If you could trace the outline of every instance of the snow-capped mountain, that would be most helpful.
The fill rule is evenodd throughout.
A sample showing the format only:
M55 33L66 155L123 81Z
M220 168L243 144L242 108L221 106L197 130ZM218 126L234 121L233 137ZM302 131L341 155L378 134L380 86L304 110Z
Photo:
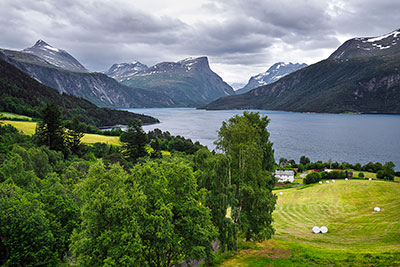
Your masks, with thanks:
M144 70L148 68L148 66L137 61L135 61L131 63L125 63L113 64L108 71L104 72L108 76L113 78L120 82L124 81L125 80L130 76L137 74L139 72Z
M295 63L296 64L290 63L278 62L273 65L265 72L257 75L250 78L248 84L242 88L236 91L236 94L242 94L260 86L266 85L274 82L287 75L291 73L307 66L304 62L303 64Z
M346 59L358 57L380 56L389 55L400 52L400 28L390 33L383 35L375 37L361 37L355 38L348 40L337 49L329 58L332 59Z
M79 72L88 72L88 70L77 60L64 50L53 47L44 41L39 39L35 44L35 45L29 48L24 49L22 52L30 53L35 55L43 59L50 64L55 66L61 68L72 71Z
M192 57L176 62L163 62L150 67L124 78L122 84L151 91L168 94L173 99L177 106L197 106L205 104L218 98L224 96L235 94L232 88L219 76L210 69L209 63L207 57Z

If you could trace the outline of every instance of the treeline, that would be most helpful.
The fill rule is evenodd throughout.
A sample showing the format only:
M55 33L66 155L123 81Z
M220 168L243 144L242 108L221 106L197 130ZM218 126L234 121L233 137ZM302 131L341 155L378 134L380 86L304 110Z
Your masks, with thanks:
M56 266L61 262L86 266L174 266L202 259L210 266L214 260L213 242L219 242L222 250L236 250L237 240L242 238L261 241L271 237L273 230L271 223L276 198L271 192L275 182L271 174L274 160L272 147L266 127L269 120L254 113L237 116L223 124L219 133L218 146L225 154L213 154L204 146L195 151L190 145L181 152L172 143L176 142L191 143L186 139L172 137L167 133L156 131L157 136L144 134L139 121L131 121L128 130L121 135L122 148L105 144L84 145L75 140L78 150L65 153L65 133L62 127L52 127L60 124L59 117L50 112L42 121L33 137L24 135L10 125L0 125L0 265L11 266ZM169 157L153 158L149 153L146 145L165 142L166 147L174 151Z
M351 170L369 172L378 173L384 172L390 165L393 170L395 166L393 162L387 162L384 164L378 162L372 163L374 162L369 162L364 165L357 163L353 164L345 162L340 163L336 162L325 162L319 161L315 162L311 162L309 158L305 156L301 156L300 160L298 164L293 160L288 160L282 157L279 161L279 165L282 167L291 168L297 168L299 173L308 170L316 169L318 170L322 170L326 168L329 169ZM400 175L400 172L395 172L396 176Z

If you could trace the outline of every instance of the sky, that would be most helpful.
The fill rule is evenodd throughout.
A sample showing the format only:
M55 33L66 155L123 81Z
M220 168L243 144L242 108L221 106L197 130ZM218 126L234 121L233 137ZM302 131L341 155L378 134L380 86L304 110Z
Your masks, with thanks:
M88 0L0 0L0 48L20 50L32 46L40 38L55 47L66 50L91 71L105 71L114 63L139 61L149 66L166 61L178 61L188 57L207 56L212 70L230 84L246 84L250 77L267 70L273 63L281 61L313 64L327 57L346 40L355 37L369 37L381 35L400 28L400 0L394 0L272 0Z

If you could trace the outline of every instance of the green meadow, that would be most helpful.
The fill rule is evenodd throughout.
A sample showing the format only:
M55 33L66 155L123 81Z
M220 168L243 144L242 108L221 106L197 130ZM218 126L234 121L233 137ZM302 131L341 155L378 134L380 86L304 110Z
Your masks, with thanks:
M275 232L273 239L262 243L246 243L244 248L235 255L224 261L220 266L333 266L363 266L367 265L386 266L400 266L400 183L374 180L337 180L335 182L302 186L286 189L278 189L274 191L278 198L276 208L273 215ZM329 229L327 234L316 234L311 231L314 226L325 226ZM374 212L374 207L381 207L381 212Z
M110 144L115 145L120 145L119 137L117 136L106 136L95 134L85 134L83 138L82 137L82 142L90 144L98 142ZM19 130L24 132L26 134L31 135L35 133L36 126L36 122L24 121L23 121L22 121L0 120L0 123L9 124L10 124Z

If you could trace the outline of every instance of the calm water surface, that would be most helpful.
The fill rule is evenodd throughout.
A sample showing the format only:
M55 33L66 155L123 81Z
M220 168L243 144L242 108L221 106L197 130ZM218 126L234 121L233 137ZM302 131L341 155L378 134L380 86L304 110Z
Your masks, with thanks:
M370 161L381 162L393 161L398 171L400 167L400 115L330 114L299 113L259 110L252 110L268 116L271 120L268 127L274 147L276 160L282 157L299 161L300 156L307 155L312 161L321 160L326 161L331 160L341 162L360 163L364 164ZM180 135L198 141L212 150L216 147L213 143L217 138L217 131L221 127L221 123L236 114L242 114L244 111L236 110L212 111L198 110L190 108L161 108L157 109L126 109L133 112L150 115L159 119L162 123L143 127L146 131L158 128L164 131L168 131L174 135Z

